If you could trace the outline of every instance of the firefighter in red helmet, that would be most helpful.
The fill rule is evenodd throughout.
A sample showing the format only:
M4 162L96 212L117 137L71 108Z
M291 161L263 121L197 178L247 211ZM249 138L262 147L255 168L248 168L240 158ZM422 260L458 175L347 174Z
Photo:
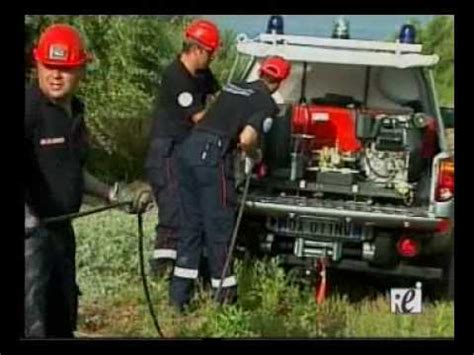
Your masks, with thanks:
M182 141L186 138L192 128L203 116L208 100L219 90L219 86L211 71L209 66L220 46L220 36L218 28L212 22L200 19L190 23L184 31L182 52L178 56L164 71L158 93L158 101L154 103L153 124L149 148L145 165L149 182L151 183L158 206L158 222L155 229L155 247L153 256L150 262L153 274L160 276L168 276L176 260L177 232L179 224L177 166L176 161L178 151Z
M230 83L223 87L218 97L182 145L182 152L178 160L178 171L180 214L181 222L179 230L177 257L170 289L170 301L181 311L191 300L193 282L198 276L202 248L207 248L212 290L216 291L222 280L223 293L219 302L233 302L236 298L236 278L230 270L223 280L221 278L235 221L236 193L234 189L234 174L233 169L234 155L239 149L252 157L260 135L269 131L273 118L279 110L272 96L289 74L291 67L290 63L281 57L274 56L265 59L262 63L259 80L252 82L244 82Z
M37 83L25 87L25 149L26 153L25 200L25 336L38 338L51 337L72 338L76 324L78 288L76 284L75 261L75 235L70 221L58 222L44 225L43 219L78 212L81 205L83 193L88 193L100 197L108 203L133 198L133 204L129 211L134 213L145 209L152 200L152 194L142 190L134 197L122 190L119 196L117 191L89 174L84 168L87 147L87 132L84 120L84 105L74 94L84 74L85 68L90 59L79 34L71 25L55 24L44 30L34 51L38 78Z

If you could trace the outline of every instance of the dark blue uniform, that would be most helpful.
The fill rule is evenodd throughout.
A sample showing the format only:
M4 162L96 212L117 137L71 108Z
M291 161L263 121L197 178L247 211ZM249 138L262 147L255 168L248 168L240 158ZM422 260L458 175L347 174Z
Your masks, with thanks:
M25 145L26 159L25 204L39 219L77 212L80 208L84 189L83 170L87 149L87 133L83 117L84 107L78 99L74 98L72 102L72 118L68 115L64 109L52 103L45 97L36 85L25 89ZM78 290L75 277L75 237L70 221L31 229L25 234L25 337L72 337L76 324ZM29 216L25 214L25 226Z
M217 83L210 70L199 71L197 76L192 76L180 60L176 59L164 70L155 106L151 141L146 162L146 171L158 205L158 223L156 227L156 233L154 259L161 261L176 260L177 234L177 229L179 225L178 198L178 185L176 155L180 144L188 134L193 125L191 117L205 108L207 96L216 92L219 88Z
M183 144L178 158L179 170L180 214L182 222L179 231L177 258L170 290L171 302L180 309L190 301L193 282L198 276L198 268L202 247L207 248L212 289L216 290L219 285L222 271L228 252L229 243L234 225L237 200L234 188L234 174L233 170L234 156L240 134L245 126L250 125L259 133L268 125L269 120L278 112L278 108L265 84L261 80L250 83L227 84L221 91L216 101ZM223 282L223 297L227 300L233 299L236 294L236 279L230 269Z

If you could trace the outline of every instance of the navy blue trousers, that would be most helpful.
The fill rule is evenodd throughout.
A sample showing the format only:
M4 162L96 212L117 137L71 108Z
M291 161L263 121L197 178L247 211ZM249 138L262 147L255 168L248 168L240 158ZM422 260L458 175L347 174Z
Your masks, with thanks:
M158 222L155 228L155 248L153 258L159 260L176 260L177 237L177 232L179 224L178 182L177 171L177 157L178 145L170 138L154 138L151 144L147 160L146 168L147 176L153 191L155 200L158 206Z
M172 304L181 309L191 300L194 281L198 276L200 259L203 248L207 248L208 263L211 279L211 287L215 291L219 285L225 261L228 255L228 249L235 221L236 201L236 194L234 189L233 156L229 149L229 141L216 135L196 130L183 142L178 159L179 196L180 206L179 210L181 222L178 234L178 241L177 258L170 289L170 299ZM234 301L236 294L236 279L231 267L224 277L222 297L221 301Z

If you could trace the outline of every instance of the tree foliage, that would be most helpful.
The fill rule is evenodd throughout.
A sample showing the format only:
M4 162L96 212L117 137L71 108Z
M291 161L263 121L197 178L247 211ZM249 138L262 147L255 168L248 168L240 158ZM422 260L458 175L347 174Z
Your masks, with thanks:
M95 59L88 67L85 82L80 86L79 94L86 104L87 112L86 120L91 134L94 148L91 155L89 170L109 180L130 180L143 177L143 164L148 144L152 104L157 93L157 86L164 69L180 51L182 43L182 34L186 24L193 18L184 16L114 16L108 15L86 16L61 16L25 16L26 39L25 46L25 65L27 74L34 72L31 60L31 50L39 35L46 27L53 23L65 23L73 25L82 33L88 49ZM233 33L226 31L223 35L224 46L212 68L216 76L222 82L227 76L236 53L233 45Z
M417 41L423 45L423 53L428 54L437 54L441 59L434 69L434 75L437 88L440 105L445 106L454 106L454 16L443 15L445 16L436 16L423 27L418 20L412 19L408 22L415 26L417 33Z

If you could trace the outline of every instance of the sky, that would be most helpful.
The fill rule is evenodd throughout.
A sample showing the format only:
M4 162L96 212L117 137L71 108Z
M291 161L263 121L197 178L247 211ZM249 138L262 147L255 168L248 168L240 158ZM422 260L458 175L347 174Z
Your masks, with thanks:
M434 15L346 15L345 18L349 20L350 26L351 37L361 39L374 39L383 40L388 38L399 31L401 25L410 19L417 18L423 25L436 16ZM289 34L310 35L325 37L330 37L332 30L334 21L341 15L283 15L285 26L285 33ZM248 35L253 36L266 31L266 24L270 15L200 15L215 22L221 29L231 29L238 33L245 33Z

